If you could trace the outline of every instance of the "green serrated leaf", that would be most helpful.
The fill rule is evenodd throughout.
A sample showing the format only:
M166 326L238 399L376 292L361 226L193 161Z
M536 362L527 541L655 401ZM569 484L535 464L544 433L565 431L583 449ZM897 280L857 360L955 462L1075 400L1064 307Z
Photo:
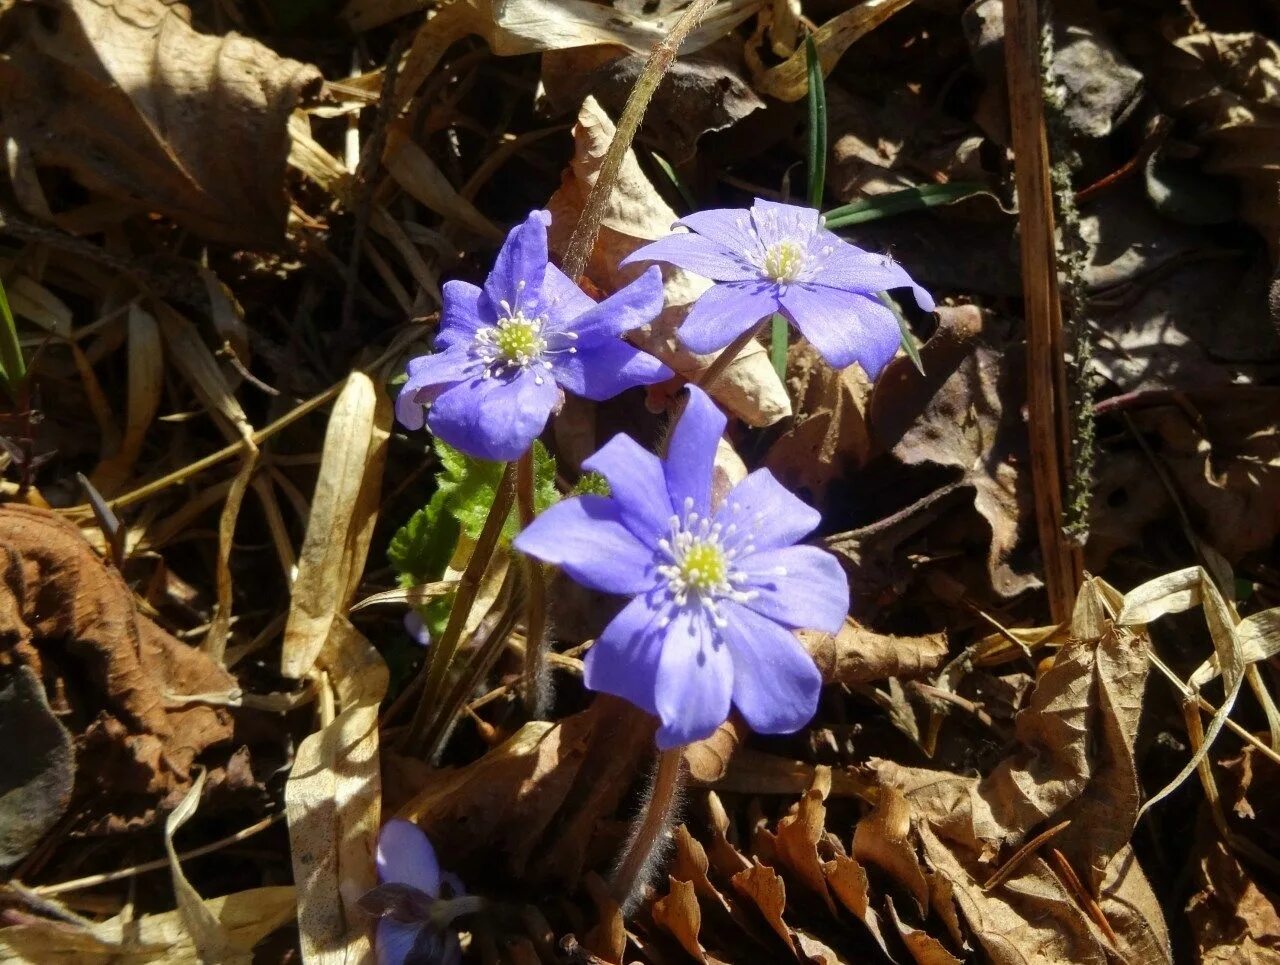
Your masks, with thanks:
M954 203L977 194L991 194L990 188L979 182L952 182L945 184L934 184L918 186L879 195L830 210L824 214L826 228L833 229L864 223L900 213Z
M602 474L592 471L583 474L572 488L569 496L588 495L596 495L607 496L611 495L611 489L606 479Z
M436 477L436 490L428 504L413 515L393 537L388 547L388 558L403 587L440 579L461 536L473 541L478 538L493 502L503 469L503 464L474 459L436 438L432 444L442 467ZM534 442L535 509L540 513L558 501L555 460L540 442ZM506 522L502 538L508 544L518 532L518 519L514 511ZM424 608L424 615L435 608Z

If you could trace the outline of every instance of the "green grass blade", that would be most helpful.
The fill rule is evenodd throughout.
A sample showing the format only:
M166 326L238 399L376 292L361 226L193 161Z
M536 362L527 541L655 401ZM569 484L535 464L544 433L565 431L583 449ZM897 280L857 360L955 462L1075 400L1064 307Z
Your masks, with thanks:
M682 199L688 211L697 211L697 206L693 194L666 159L656 152L650 152L650 156L667 177Z
M806 35L805 41L808 89L809 136L808 149L808 192L809 204L815 208L821 208L824 195L827 154L827 108L824 79L816 47L811 35Z
M19 384L26 378L26 370L15 321L8 302L3 283L0 281L0 378L10 390Z
M978 182L953 182L945 184L933 184L918 186L875 196L825 212L826 227L832 229L851 226L906 212L950 204L978 194L991 194L990 189L985 184Z
M895 302L887 293L881 292L876 296L883 304L893 312L900 328L900 335L902 347L921 375L925 375L925 371L919 350L905 317Z

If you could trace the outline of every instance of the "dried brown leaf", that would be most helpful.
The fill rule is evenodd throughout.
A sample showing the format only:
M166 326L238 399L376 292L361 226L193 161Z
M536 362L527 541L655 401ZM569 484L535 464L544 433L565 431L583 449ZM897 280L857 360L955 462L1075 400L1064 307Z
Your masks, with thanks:
M911 637L877 633L849 619L836 635L802 631L801 638L821 671L825 682L852 685L871 683L891 678L908 678L922 676L937 669L948 653L948 640L945 632Z
M774 442L765 457L764 464L787 487L818 508L825 507L828 488L865 463L871 451L871 440L865 417L872 384L859 365L836 371L826 364L806 340L791 346L788 355L788 387L796 405L795 418Z
M922 376L904 356L892 361L876 384L870 408L873 434L878 445L891 448L894 456L908 466L928 464L955 468L962 484L973 491L974 506L989 527L990 543L987 561L989 584L1000 596L1009 597L1041 584L1033 574L1016 572L1009 560L1032 513L1024 470L1027 433L1021 416L1023 369L1020 352L1013 346L998 347L990 341L982 314L971 305L940 313L939 329L920 350L926 374Z
M857 823L853 839L853 857L862 863L875 865L887 873L913 897L921 915L929 911L929 888L913 843L910 838L911 822L911 808L902 792L898 788L884 787L872 812Z
M259 42L233 34L221 38L195 32L183 7L154 0L49 0L40 4L9 4L0 16L0 109L8 136L39 166L67 169L86 187L164 214L208 239L247 247L277 245L283 238L287 205L283 181L288 144L287 119L299 99L321 82L317 68L280 57Z
M727 38L699 52L682 54L673 64L658 87L647 112L642 132L671 163L682 164L694 156L700 136L730 127L765 104L742 77L740 45ZM647 53L633 52L615 45L578 47L544 53L542 61L542 80L549 103L559 114L577 109L587 96L592 96L613 116L619 115L647 60Z
M78 785L110 796L103 802L107 826L152 818L161 802L175 803L191 785L194 765L204 752L231 740L231 716L223 709L196 705L168 707L163 693L223 692L234 687L234 679L197 650L176 640L136 610L130 591L118 571L104 564L73 525L50 511L14 504L0 505L0 559L4 576L0 588L0 634L12 641L3 661L10 666L28 666L44 679L66 678L73 685L66 688L73 720L90 723L78 740Z
M87 923L77 926L64 921L46 921L16 925L0 929L0 964L23 965L34 962L58 962L67 965L118 965L122 962L163 962L167 965L202 965L210 959L201 958L178 910L135 918L129 911L99 924ZM207 900L203 903L238 948L250 948L294 918L297 908L294 886L258 888Z
M1206 841L1198 860L1197 877L1200 890L1190 899L1187 910L1194 934L1200 961L1209 965L1272 965L1280 960L1280 907L1275 896L1261 889L1224 843L1214 838Z
M751 902L760 912L769 926L788 948L794 948L791 932L784 918L786 906L786 889L782 878L769 866L754 862L749 868L732 876L731 883L736 891Z
M941 942L924 931L904 924L898 915L891 896L886 896L885 901L889 917L906 947L917 965L960 965L961 960L952 955Z
M707 958L699 942L699 935L701 927L701 912L693 884L671 877L669 881L669 892L666 897L656 900L652 906L652 914L655 922L671 934L691 957L705 965Z
M835 912L835 905L828 890L822 861L818 854L818 845L825 835L826 808L824 802L831 788L831 773L829 768L820 767L815 770L814 785L801 797L795 814L782 818L778 823L776 833L761 832L771 843L778 864L791 872L814 894L822 899L830 911Z

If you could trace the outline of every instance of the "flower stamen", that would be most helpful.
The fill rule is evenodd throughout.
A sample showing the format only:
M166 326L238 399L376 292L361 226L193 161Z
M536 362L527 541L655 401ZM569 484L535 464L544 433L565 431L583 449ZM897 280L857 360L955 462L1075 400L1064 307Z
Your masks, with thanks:
M765 275L774 281L785 284L796 280L805 266L806 256L804 248L798 243L791 241L781 241L769 246L764 253L761 268Z

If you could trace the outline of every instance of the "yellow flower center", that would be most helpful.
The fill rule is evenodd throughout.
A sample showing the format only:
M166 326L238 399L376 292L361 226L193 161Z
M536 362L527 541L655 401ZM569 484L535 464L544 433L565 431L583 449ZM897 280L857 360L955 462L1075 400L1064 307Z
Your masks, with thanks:
M727 584L728 562L721 547L717 543L705 542L694 542L678 561L679 574L686 586L698 592L704 592L722 588Z
M512 316L499 320L492 335L492 342L501 357L512 362L523 365L540 357L547 348L546 340L541 336L541 325L524 317L521 313L517 312Z
M804 266L805 258L805 250L798 244L789 240L770 245L765 251L762 268L765 274L774 281L786 283L795 280Z

